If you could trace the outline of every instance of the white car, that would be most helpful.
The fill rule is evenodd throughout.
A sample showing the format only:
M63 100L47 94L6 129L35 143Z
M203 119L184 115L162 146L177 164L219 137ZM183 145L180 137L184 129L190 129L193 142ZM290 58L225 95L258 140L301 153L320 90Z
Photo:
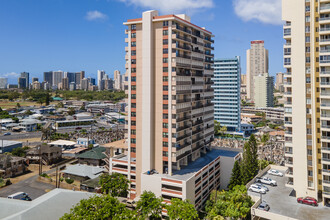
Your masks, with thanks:
M256 180L257 183L262 183L273 186L277 186L277 182L276 181L271 179L267 177L263 177L261 178L257 177Z
M253 192L265 194L266 192L266 190L260 187L255 184L252 184L249 188L248 190Z
M283 173L282 173L277 170L272 169L268 170L267 174L268 172L268 174L278 176L283 177Z

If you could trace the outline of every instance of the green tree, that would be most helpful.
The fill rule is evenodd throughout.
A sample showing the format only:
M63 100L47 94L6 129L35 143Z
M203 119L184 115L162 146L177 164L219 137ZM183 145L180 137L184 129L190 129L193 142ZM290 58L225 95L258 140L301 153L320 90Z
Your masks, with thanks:
M24 157L26 156L26 153L29 148L29 147L21 147L13 149L11 153L13 156Z
M18 108L22 107L21 106L20 103L17 103L16 106Z
M190 204L188 200L183 201L180 199L176 198L172 198L171 200L171 204L166 206L168 213L167 213L170 219L181 220L185 220L185 219L189 220L198 219L198 213L192 204Z
M215 219L213 218L220 219L223 217L233 219L249 219L250 210L253 203L252 199L250 197L247 193L247 188L243 185L236 185L232 190L219 192L212 191L210 198L207 202L205 209L208 214L207 219Z
M254 178L255 174L256 176L258 172L258 161L257 148L258 150L257 142L253 133L250 137L249 141L245 143L243 150L243 160L241 166L241 170L242 184L244 184L244 185Z
M56 106L58 108L64 108L64 106L63 102L59 102Z
M269 140L269 134L267 133L268 134L263 134L261 138L261 142L264 144L266 144Z
M258 160L258 166L260 170L261 170L265 169L268 165L273 164L273 162L265 160L261 159L263 160Z
M219 135L221 127L220 122L219 122L215 120L214 121L214 133L215 135Z
M237 186L235 185L240 185L242 184L241 171L241 167L239 161L237 161L239 160L235 161L234 166L232 170L232 173L230 181L228 187L229 189L233 189L233 187Z
M59 219L64 220L88 219L111 219L115 220L126 219L134 219L134 212L127 209L125 205L121 203L115 198L109 195L104 195L102 196L96 196L86 199L81 200L79 204L72 208L69 213L65 214L64 216Z
M101 186L101 192L105 194L109 194L112 196L116 197L120 196L122 197L126 197L128 193L129 181L124 175L116 173L114 173L110 175L108 174L102 174L100 177L99 183Z
M222 135L224 135L227 131L227 127L226 126L222 126L220 129L221 136Z
M75 109L71 107L70 106L68 113L68 114L72 116L73 115L75 114Z
M165 206L162 202L162 198L157 198L154 193L153 193L149 191L144 191L141 195L136 207L137 214L139 217L139 219L160 219L162 215L162 210Z

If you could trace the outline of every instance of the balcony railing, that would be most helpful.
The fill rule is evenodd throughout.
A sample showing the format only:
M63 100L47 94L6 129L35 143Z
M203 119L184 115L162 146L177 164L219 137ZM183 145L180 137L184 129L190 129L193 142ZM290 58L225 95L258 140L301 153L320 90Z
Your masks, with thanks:
M321 37L320 42L330 42L330 37L329 39L325 38L327 39L322 39Z
M330 74L330 71L321 71L320 74Z
M320 10L325 10L330 9L330 5L324 5L320 7Z
M324 27L322 28L321 26L320 30L321 32L326 31L330 31L330 27Z
M330 162L330 158L322 158L323 162L324 161Z

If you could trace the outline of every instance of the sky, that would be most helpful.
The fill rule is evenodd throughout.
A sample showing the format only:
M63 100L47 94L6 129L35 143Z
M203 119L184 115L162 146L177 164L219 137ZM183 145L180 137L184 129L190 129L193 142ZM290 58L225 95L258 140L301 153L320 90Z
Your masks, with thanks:
M272 76L277 72L283 72L283 46L281 12L281 0L0 0L0 77L9 77L9 83L16 83L20 72L30 72L30 77L39 77L39 81L43 81L43 72L59 70L74 72L85 70L87 76L96 77L98 69L103 70L112 77L115 69L125 73L125 28L123 24L127 19L140 18L143 11L154 9L159 11L160 15L169 14L180 14L185 13L191 17L192 23L211 31L214 35L215 58L228 58L241 55L242 74L246 72L246 50L250 48L250 40L265 40L265 46L269 51L269 72Z

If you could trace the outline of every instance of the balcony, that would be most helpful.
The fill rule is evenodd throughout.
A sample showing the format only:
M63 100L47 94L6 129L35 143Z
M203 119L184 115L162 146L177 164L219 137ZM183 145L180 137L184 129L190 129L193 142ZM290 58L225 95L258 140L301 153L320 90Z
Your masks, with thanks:
M330 71L322 71L319 73L325 75L328 74L330 75ZM330 53L330 50L329 51Z
M321 27L320 30L320 32L323 32L330 31L330 27Z

